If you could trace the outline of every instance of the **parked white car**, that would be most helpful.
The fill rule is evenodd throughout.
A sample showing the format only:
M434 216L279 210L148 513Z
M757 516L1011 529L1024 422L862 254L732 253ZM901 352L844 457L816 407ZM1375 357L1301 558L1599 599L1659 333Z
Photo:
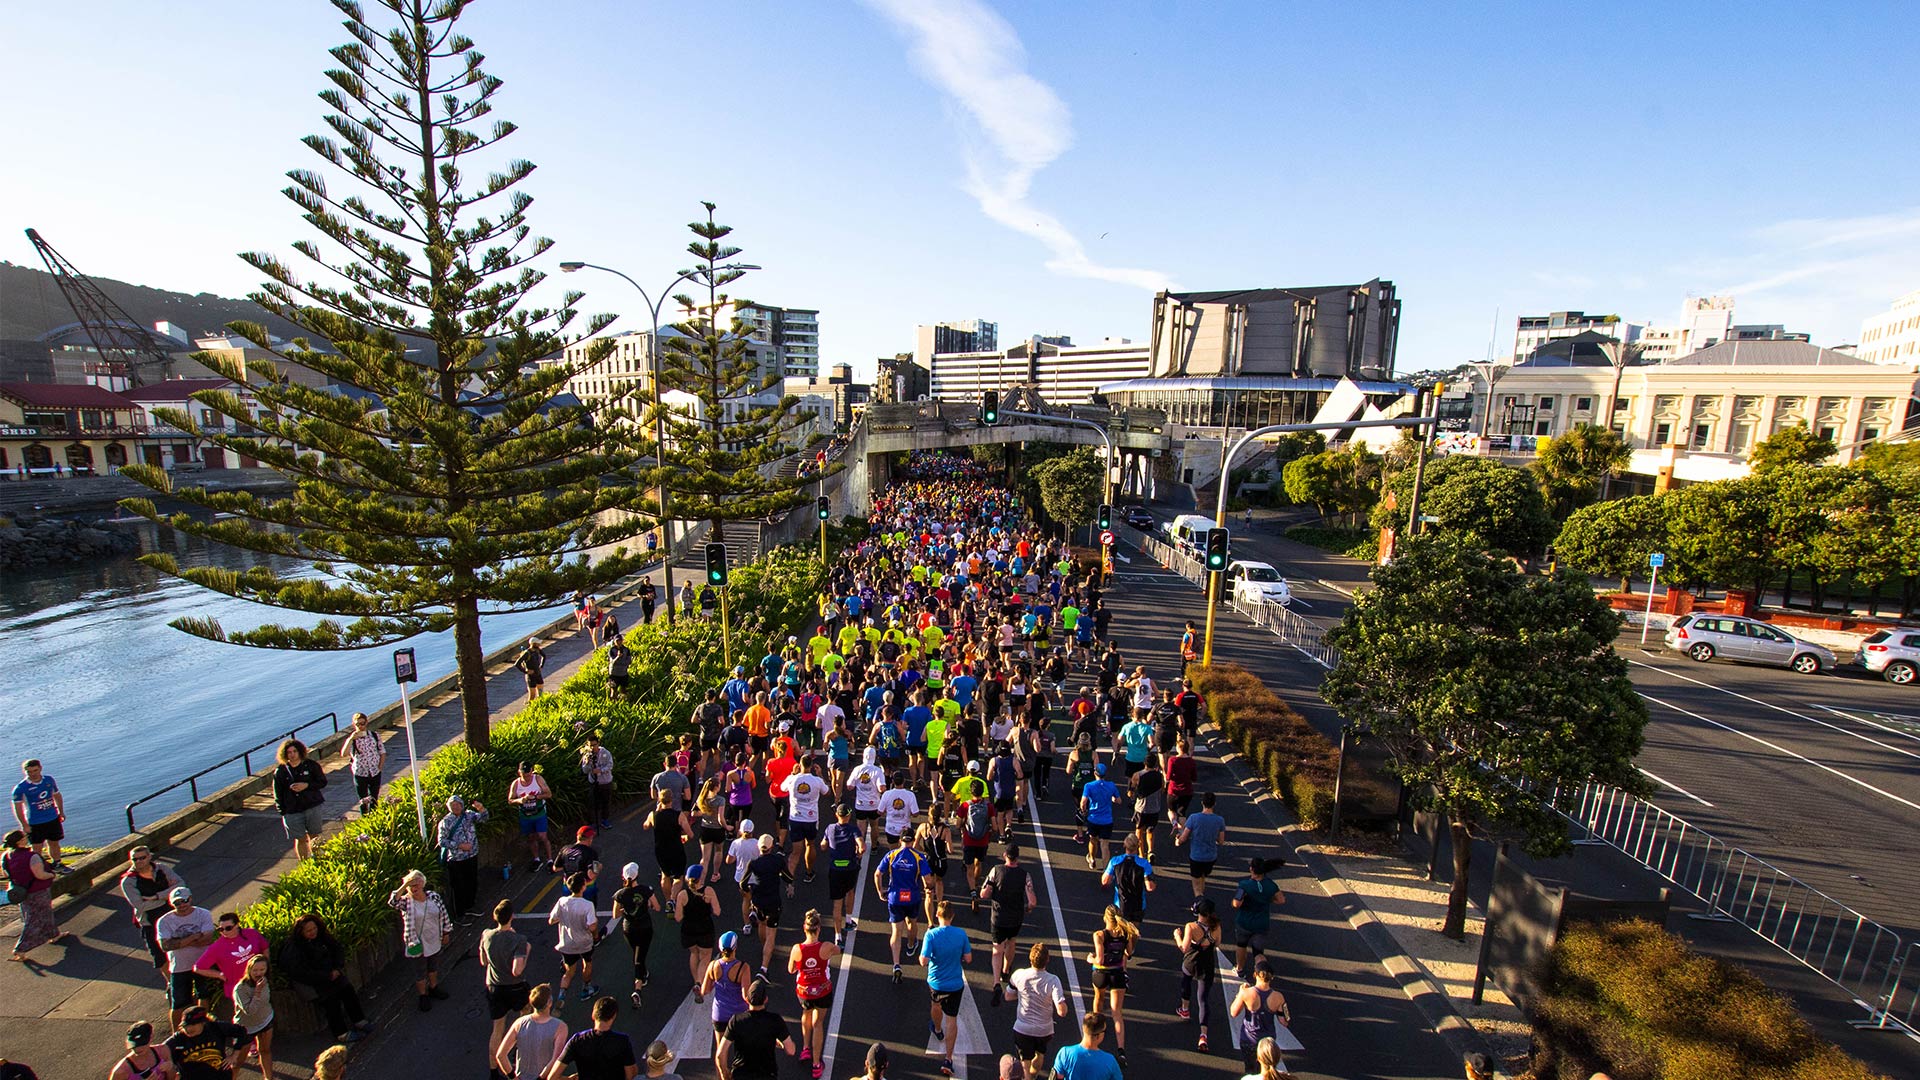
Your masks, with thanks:
M1291 602L1290 585L1271 564L1248 560L1235 560L1229 565L1227 576L1235 600L1248 603L1271 603L1285 606Z

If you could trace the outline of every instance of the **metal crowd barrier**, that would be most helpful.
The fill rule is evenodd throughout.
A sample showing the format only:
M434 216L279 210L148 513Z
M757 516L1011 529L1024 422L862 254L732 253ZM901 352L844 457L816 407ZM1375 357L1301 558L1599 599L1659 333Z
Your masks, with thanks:
M189 788L190 801L199 802L201 797L198 787L199 780L236 762L241 762L244 775L254 776L251 756L271 747L276 748L285 740L295 738L302 732L313 726L324 723L329 724L333 734L340 730L336 713L330 711L287 732L280 734L133 801L126 805L126 817L129 834L139 832L135 819L135 807L185 786Z
M1267 629L1314 662L1330 670L1339 661L1338 651L1324 644L1324 629L1280 604L1236 600L1229 595L1227 601L1231 607L1258 625ZM1202 562L1176 547L1156 538L1129 528L1138 548L1168 568L1202 589L1207 588L1207 573Z
M1611 846L1708 904L1712 914L1695 917L1737 922L1847 992L1870 1014L1868 1019L1853 1022L1855 1027L1896 1029L1920 1039L1913 1022L1920 999L1920 967L1907 974L1914 947L1887 928L1772 865L1705 832L1668 811L1613 787L1591 783L1571 792L1557 791L1550 805L1597 842Z

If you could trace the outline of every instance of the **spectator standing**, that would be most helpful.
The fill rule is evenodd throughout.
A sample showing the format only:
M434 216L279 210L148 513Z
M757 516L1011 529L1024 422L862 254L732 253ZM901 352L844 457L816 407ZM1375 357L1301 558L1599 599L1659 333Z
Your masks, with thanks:
M344 975L345 956L343 948L317 913L308 912L298 919L289 938L281 947L278 959L280 969L303 999L315 1002L325 1015L331 1035L340 1042L352 1043L362 1038L371 1025L365 1018L356 990Z
M478 847L477 826L488 820L489 815L484 805L476 801L470 810L460 796L451 796L447 801L447 812L437 823L436 832L439 851L446 870L447 883L452 896L450 917L463 923L470 920L478 889Z
M608 647L608 693L610 698L616 700L625 700L627 693L631 660L631 652L622 636L616 634L610 641ZM650 609L651 605L649 601L644 606Z
M265 955L269 949L265 937L256 930L241 926L238 913L228 912L219 915L215 922L215 939L201 954L195 962L193 970L196 975L220 981L224 996L231 999L237 986L245 977L248 965L254 957Z
M65 939L71 936L58 929L51 902L51 886L55 876L31 845L26 831L17 828L5 836L4 867L10 893L14 891L20 909L21 929L9 959L16 962L25 962L28 953L42 945Z
M382 781L386 751L384 744L378 733L372 730L370 719L362 712L355 712L352 718L352 726L342 747L340 757L347 762L355 786L358 811L363 814L369 811L376 805Z
M481 934L478 950L490 1019L488 1060L495 1063L510 1020L526 1008L531 992L524 976L531 954L531 941L512 928L513 906L512 901L502 900L492 910L492 926ZM493 1080L498 1080L503 1071L495 1067L492 1074Z
M515 666L524 674L529 701L541 696L543 691L544 673L546 658L544 651L540 646L537 638L529 638L523 651L516 661Z
M552 850L548 834L548 803L552 796L550 786L529 761L522 761L518 763L517 777L509 784L508 803L516 808L521 835L526 837L531 858L530 869L537 870L552 860Z
M657 603L656 596L656 588L650 575L644 579L639 591L643 623L649 623L653 620ZM649 531L648 538L648 554L652 554L657 546L657 536Z
M298 739L288 739L278 748L273 782L274 800L286 835L293 845L296 857L302 860L311 856L313 840L321 835L324 819L322 808L327 780L323 767L309 757L307 747Z
M610 826L614 779L614 759L609 750L603 746L597 731L587 734L587 742L581 753L580 764L588 785L588 816L602 831Z
M401 913L403 950L414 973L419 1011L429 1011L434 1000L446 1000L450 995L438 985L439 956L453 931L453 925L444 902L438 893L428 890L425 874L416 869L405 875L401 886L389 894L388 905Z
M272 1080L274 1073L272 1050L275 1013L272 1004L272 989L268 977L269 962L264 952L253 955L246 963L241 979L230 988L234 1023L245 1031L245 1037L258 1059L262 1080Z
M560 957L563 969L556 996L564 1003L567 988L577 969L581 982L579 997L583 1002L599 994L599 989L592 981L592 953L599 940L600 930L594 902L586 897L586 876L584 872L576 872L567 879L567 893L557 899L549 915L548 923L559 928L555 948Z
M129 865L118 880L122 896L128 900L134 921L139 928L157 969L165 971L166 955L159 945L155 930L157 919L171 910L167 897L171 889L185 883L178 873L160 865L151 849L145 845L133 847L129 854Z
M56 874L65 873L69 868L61 861L61 842L64 838L64 799L54 779L44 774L40 759L28 759L22 763L23 778L13 790L13 810L21 829L26 831L32 848L37 851L45 844L43 858L47 869Z
M211 912L194 905L192 892L184 886L177 886L167 894L171 910L157 920L156 931L168 959L168 996L173 1026L178 1028L190 1007L197 1005L211 1005L220 991L217 981L196 975L194 969L203 953L217 938L214 918Z
M556 1062L568 1038L567 1024L553 1015L554 1000L552 987L544 983L533 987L529 993L526 1011L509 1025L493 1058L493 1068L500 1074L515 1080L540 1080Z

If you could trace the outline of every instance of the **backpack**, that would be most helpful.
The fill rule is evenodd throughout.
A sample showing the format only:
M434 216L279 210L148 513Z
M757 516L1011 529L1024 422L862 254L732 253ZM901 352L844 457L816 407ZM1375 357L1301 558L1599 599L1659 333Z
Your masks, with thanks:
M595 861L596 853L589 848L576 844L562 848L559 859L563 874L567 876L586 871Z
M877 730L877 746L881 755L890 757L898 754L900 749L900 736L897 726L889 719L882 719L879 723Z
M980 839L990 835L991 827L991 805L984 799L974 799L967 804L964 830L967 836L974 839Z
M1145 884L1145 873L1136 857L1124 856L1115 873L1116 889L1129 907L1135 907L1144 898Z

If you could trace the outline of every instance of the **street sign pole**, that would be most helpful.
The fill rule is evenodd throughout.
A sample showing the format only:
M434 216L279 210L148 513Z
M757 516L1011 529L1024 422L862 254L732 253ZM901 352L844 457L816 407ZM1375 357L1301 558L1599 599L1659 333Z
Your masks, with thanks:
M410 695L407 684L417 682L417 671L414 648L395 649L393 658L397 685L399 685L404 727L408 746L412 787L415 797L419 832L423 841L427 840L428 834L423 791L419 776L419 764L410 704Z
M1648 598L1644 617L1640 643L1643 647L1646 643L1651 620L1657 583L1658 572L1664 561L1664 553L1652 553L1649 558L1651 573Z

